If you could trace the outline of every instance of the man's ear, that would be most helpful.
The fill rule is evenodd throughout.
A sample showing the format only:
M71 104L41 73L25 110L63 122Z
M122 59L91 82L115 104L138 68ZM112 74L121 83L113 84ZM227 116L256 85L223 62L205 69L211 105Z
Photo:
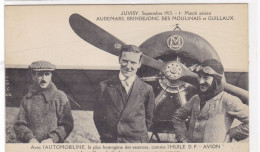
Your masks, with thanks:
M140 55L139 64L142 65L143 63L143 54Z
M138 67L139 69L141 67L142 63L142 61L140 61Z
M141 54L139 62L139 69L140 67L143 63L143 54Z

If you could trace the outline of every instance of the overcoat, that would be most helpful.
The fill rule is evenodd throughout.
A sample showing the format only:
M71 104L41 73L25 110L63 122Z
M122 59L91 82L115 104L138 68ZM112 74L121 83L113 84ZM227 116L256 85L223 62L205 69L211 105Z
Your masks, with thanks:
M24 97L21 103L18 116L16 121L14 125L14 130L16 134L17 139L23 142L29 142L33 138L37 139L40 142L48 138L52 138L53 142L58 143L62 143L69 135L73 129L74 123L70 107L69 101L65 93L57 89L53 83L51 83L46 89L42 90L38 90L34 83L30 88L28 92Z
M100 83L101 89L101 93L100 97L96 102L94 110L94 121L97 129L100 136L101 142L106 143L135 143L148 142L148 129L151 127L154 107L154 95L153 90L151 86L145 83L137 77L136 78L128 94L127 94L122 85L118 75L116 75L110 79Z

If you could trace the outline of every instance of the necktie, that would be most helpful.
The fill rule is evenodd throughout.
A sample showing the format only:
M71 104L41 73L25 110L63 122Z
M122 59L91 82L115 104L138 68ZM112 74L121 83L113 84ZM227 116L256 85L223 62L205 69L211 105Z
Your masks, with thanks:
M123 80L126 86L129 87L129 83L127 78L124 80Z
M124 82L122 83L127 93L128 93L130 85L128 79L127 78L121 82Z

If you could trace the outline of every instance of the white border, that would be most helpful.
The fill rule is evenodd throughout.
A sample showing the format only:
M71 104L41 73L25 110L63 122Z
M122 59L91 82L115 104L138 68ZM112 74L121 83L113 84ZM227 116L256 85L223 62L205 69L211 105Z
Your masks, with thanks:
M15 1L11 0L5 0L5 5L39 5L58 4L159 4L182 3L225 3L249 3L249 0L210 0L212 1L206 0L148 0L150 1L144 0L101 0L42 0L34 1L20 0Z
M0 137L0 150L1 152L5 150L5 145L4 147L5 141L5 105L5 97L4 86L5 82L4 77L5 73L4 66L4 2L1 0L0 3L0 122L2 122L0 126L0 135L3 135L1 136Z
M195 3L193 4L201 3L205 3L209 4L216 3L248 3L249 17L249 72L250 106L250 152L259 152L260 150L260 133L256 133L260 131L259 129L260 125L260 102L259 98L257 95L258 91L259 93L260 83L259 79L260 75L260 70L259 70L260 60L258 60L260 56L257 50L259 50L259 45L256 43L260 41L259 37L260 33L259 27L260 25L260 11L256 8L260 9L260 2L256 0L211 0L213 1L205 0L151 0L147 1L143 0L127 0L123 1L119 0L49 0L29 1L25 0L18 1L8 0L4 2L1 0L0 3L0 40L1 40L0 47L0 104L1 108L0 113L0 122L3 122L0 128L0 134L5 135L5 105L4 98L5 100L4 91L4 73L5 73L4 66L4 5L43 5L66 4L159 4L182 3ZM0 146L0 151L5 151L5 136L1 136L0 138L0 142L2 146Z
M257 134L257 131L260 126L260 121L259 119L260 115L260 111L259 109L260 105L259 101L260 97L256 95L259 94L260 83L259 79L260 73L259 63L260 65L259 57L260 59L259 50L259 41L260 29L259 31L260 21L260 10L259 12L260 7L259 6L260 2L256 0L252 0L249 4L249 57L249 69L251 73L249 76L250 92L250 100L251 104L250 109L250 151L259 152L260 150L260 140L259 135L260 135L259 131Z
M259 78L260 74L259 67L260 61L256 60L260 57L256 50L259 50L257 43L259 39L259 28L260 24L259 19L259 11L257 11L257 7L259 10L259 1L255 0L251 0L249 4L249 88L250 92L249 90L250 97L249 95L250 101L250 151L256 152L260 152L260 143L259 132L257 131L260 125L259 117L260 115L260 111L259 109L260 105L259 100L259 96L256 95L259 91L260 83Z

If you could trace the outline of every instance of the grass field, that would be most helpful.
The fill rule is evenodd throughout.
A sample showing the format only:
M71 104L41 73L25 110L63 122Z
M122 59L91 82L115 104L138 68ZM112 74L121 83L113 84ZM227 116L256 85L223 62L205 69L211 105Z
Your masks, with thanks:
M94 124L93 117L93 112L91 111L72 111L73 116L74 120L74 126L73 130L70 135L66 140L65 142L70 143L96 143L100 142L98 133ZM6 107L6 142L8 143L12 143L17 142L16 139L15 134L13 130L13 126L14 122L15 121L18 114L19 109L17 108L12 108L8 107L7 109Z
M78 111L74 110L72 112L74 120L74 126L73 130L70 135L65 141L67 143L98 143L100 142L98 133L94 124L93 117L93 112L91 111ZM7 107L6 110L6 142L9 143L16 143L16 137L13 128L14 121L15 121L18 114L18 108L13 108ZM160 138L163 142L176 142L176 139L175 139L173 134L159 134ZM241 122L235 121L233 125L234 126L238 125ZM249 142L249 141L248 137L247 139L239 142ZM153 141L154 143L155 141L155 136ZM233 142L237 142L235 141L233 140ZM148 134L151 135L151 133Z

